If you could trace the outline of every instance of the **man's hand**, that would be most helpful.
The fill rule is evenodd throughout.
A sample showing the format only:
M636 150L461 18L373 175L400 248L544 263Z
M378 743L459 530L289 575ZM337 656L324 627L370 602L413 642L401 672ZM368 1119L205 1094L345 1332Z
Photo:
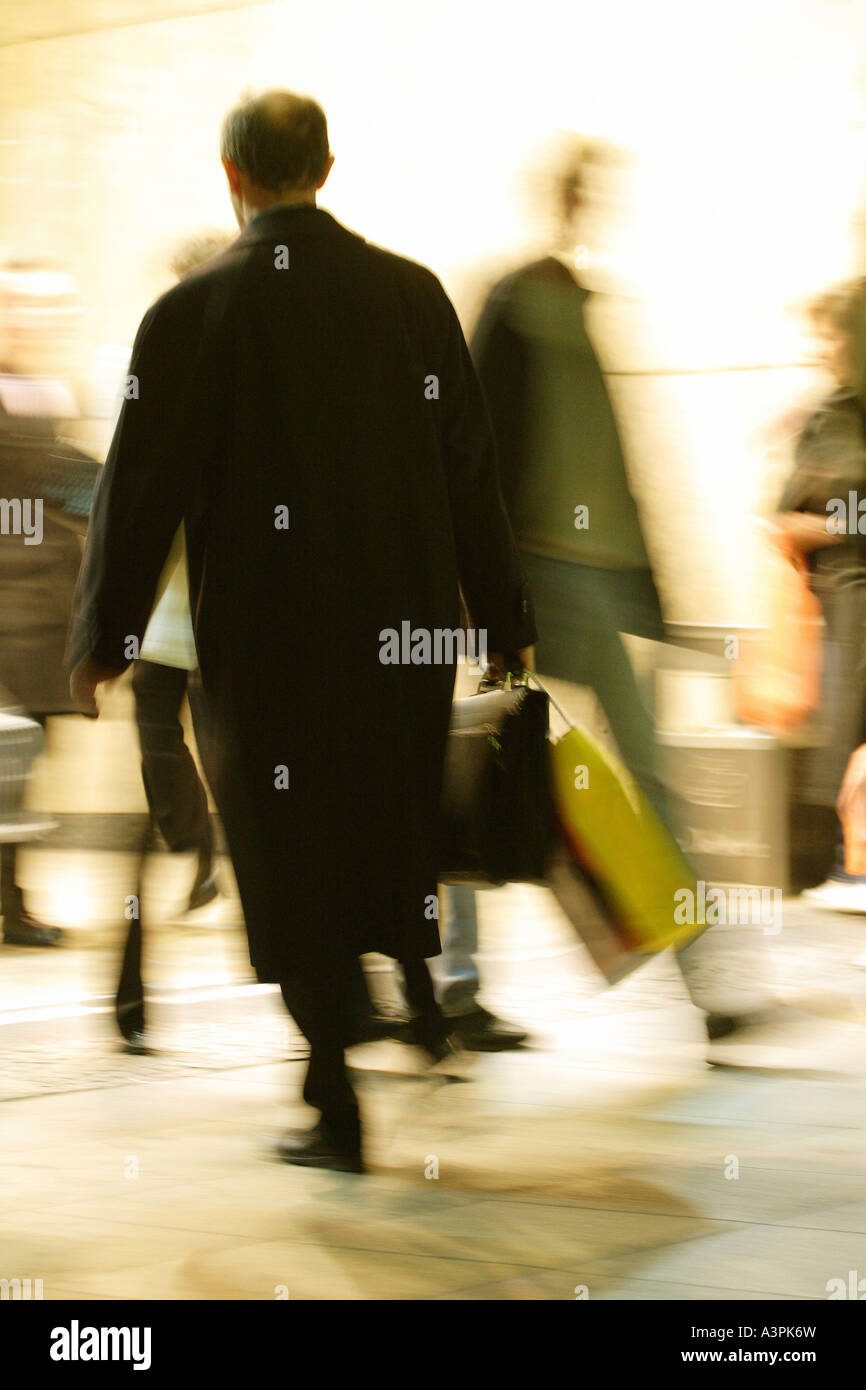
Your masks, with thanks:
M120 673L115 669L110 669L93 661L91 657L84 657L71 673L69 685L71 695L79 712L89 718L98 718L99 708L96 699L96 689L99 684L116 678Z

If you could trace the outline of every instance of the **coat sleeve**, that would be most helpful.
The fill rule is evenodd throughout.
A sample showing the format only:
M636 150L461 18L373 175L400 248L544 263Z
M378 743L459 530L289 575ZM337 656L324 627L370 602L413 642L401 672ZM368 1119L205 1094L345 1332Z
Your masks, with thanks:
M533 609L501 493L494 436L484 397L456 313L447 300L447 330L440 386L440 427L463 598L474 626L487 631L487 649L510 654L535 642L537 637Z
M526 346L509 321L507 284L501 283L493 288L487 298L470 341L470 351L490 413L497 449L502 494L509 516L513 516L520 470L524 454L527 381Z
M217 365L208 349L201 314L175 290L153 304L141 322L133 348L124 401L96 495L74 605L66 656L68 670L86 655L118 674L129 665L144 634L165 560L192 496L217 428Z

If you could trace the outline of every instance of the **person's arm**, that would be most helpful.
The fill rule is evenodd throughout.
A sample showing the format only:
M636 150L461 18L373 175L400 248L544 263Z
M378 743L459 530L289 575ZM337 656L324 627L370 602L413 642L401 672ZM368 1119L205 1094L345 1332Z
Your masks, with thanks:
M500 490L494 435L483 395L455 310L446 298L446 332L440 376L440 431L451 509L461 587L474 626L487 631L488 648L494 665L501 665L500 657L516 657L524 665L532 663L530 649L536 639L534 612Z
M866 496L866 434L862 415L851 400L843 397L829 399L810 419L802 430L796 452L796 466L784 489L775 519L802 553L840 543L845 537L845 531L836 525L840 507L845 515L849 509L852 492L858 498Z
M509 293L506 283L494 287L488 296L469 342L470 353L488 408L495 438L501 490L507 512L512 515L519 485L519 475L525 449L527 368L525 344L509 322Z
M777 524L784 530L796 548L804 554L819 548L840 543L844 539L844 535L832 533L828 528L828 514L792 511L778 513L775 519Z
M130 395L125 399L96 494L75 600L66 657L72 692L82 712L96 715L95 688L100 682L121 674L135 657L149 617L160 574L218 428L219 369L208 334L203 331L201 317L188 296L172 291L152 306L143 319L134 344L129 371Z

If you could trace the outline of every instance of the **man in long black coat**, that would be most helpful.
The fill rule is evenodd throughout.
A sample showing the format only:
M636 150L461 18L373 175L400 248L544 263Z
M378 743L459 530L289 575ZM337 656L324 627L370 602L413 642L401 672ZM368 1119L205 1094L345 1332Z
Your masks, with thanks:
M459 585L475 626L486 631L488 652L508 657L535 641L531 607L499 492L491 427L455 312L437 279L424 267L372 246L315 206L331 164L324 113L312 101L272 92L230 112L223 129L223 161L242 234L224 255L156 300L138 328L124 403L91 523L68 658L81 708L95 712L94 686L124 670L146 625L161 569L178 525L185 525L196 641L214 735L214 793L223 819L246 918L252 962L261 981L280 982L289 1007L312 1044L304 1097L323 1114L314 1131L283 1149L290 1161L360 1168L360 1128L343 1058L357 956L370 950L417 962L440 951L436 914L438 806L455 662L426 663L423 638L412 640L417 663L392 664L387 632L408 622L416 635L459 626Z

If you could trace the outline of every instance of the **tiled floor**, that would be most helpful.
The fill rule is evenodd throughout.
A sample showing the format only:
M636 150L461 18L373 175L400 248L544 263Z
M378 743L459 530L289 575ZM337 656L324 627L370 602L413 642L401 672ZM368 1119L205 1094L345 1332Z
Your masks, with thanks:
M190 866L160 854L151 862L146 963L156 1055L137 1059L118 1052L110 1013L122 900L136 861L120 848L89 852L64 843L28 851L22 867L34 908L69 927L69 946L51 953L0 948L0 1125L0 1278L42 1278L45 1298L314 1299L821 1299L829 1281L866 1268L866 970L853 962L866 948L866 919L811 914L793 902L778 937L755 940L754 960L739 967L803 1013L801 1021L738 1046L718 1044L711 1067L701 1024L672 961L663 957L612 990L601 990L587 957L545 893L519 888L482 897L482 969L487 1003L532 1028L533 1046L519 1053L466 1058L450 1081L426 1074L411 1050L386 1042L353 1053L368 1135L370 1174L361 1178L282 1167L271 1155L280 1127L308 1119L299 1098L303 1049L273 990L252 987L236 902L230 892L208 922L195 926L177 916ZM86 793L81 810L140 811L130 730L119 720L86 728L85 737L124 766L108 800ZM62 732L66 759L83 757L72 721Z
M5 1199L0 1259L5 1276L42 1278L45 1298L367 1298L573 1299L584 1286L592 1299L822 1298L828 1280L866 1267L866 1068L863 1064L865 973L850 964L852 919L834 920L836 955L802 934L785 947L810 977L808 998L783 970L788 999L809 1003L821 1015L797 1026L794 1046L755 1048L758 1066L708 1068L700 1023L669 961L656 962L615 991L598 993L588 964L551 908L529 922L526 892L500 901L497 921L486 898L484 971L490 1002L534 1028L535 1046L517 1054L468 1057L452 1081L429 1077L409 1050L388 1042L357 1050L353 1056L369 1138L370 1174L361 1178L285 1168L270 1157L281 1125L302 1122L300 1046L272 991L215 984L214 955L225 951L225 978L242 956L233 932L156 927L155 958L168 981L176 965L182 988L154 990L155 1057L134 1059L117 1052L105 1000L93 997L64 1019L48 1000L0 1026L5 1056L1 1181ZM73 948L52 957L54 987L80 954ZM88 952L108 979L111 948L104 944ZM196 955L203 965L199 985L190 984Z

